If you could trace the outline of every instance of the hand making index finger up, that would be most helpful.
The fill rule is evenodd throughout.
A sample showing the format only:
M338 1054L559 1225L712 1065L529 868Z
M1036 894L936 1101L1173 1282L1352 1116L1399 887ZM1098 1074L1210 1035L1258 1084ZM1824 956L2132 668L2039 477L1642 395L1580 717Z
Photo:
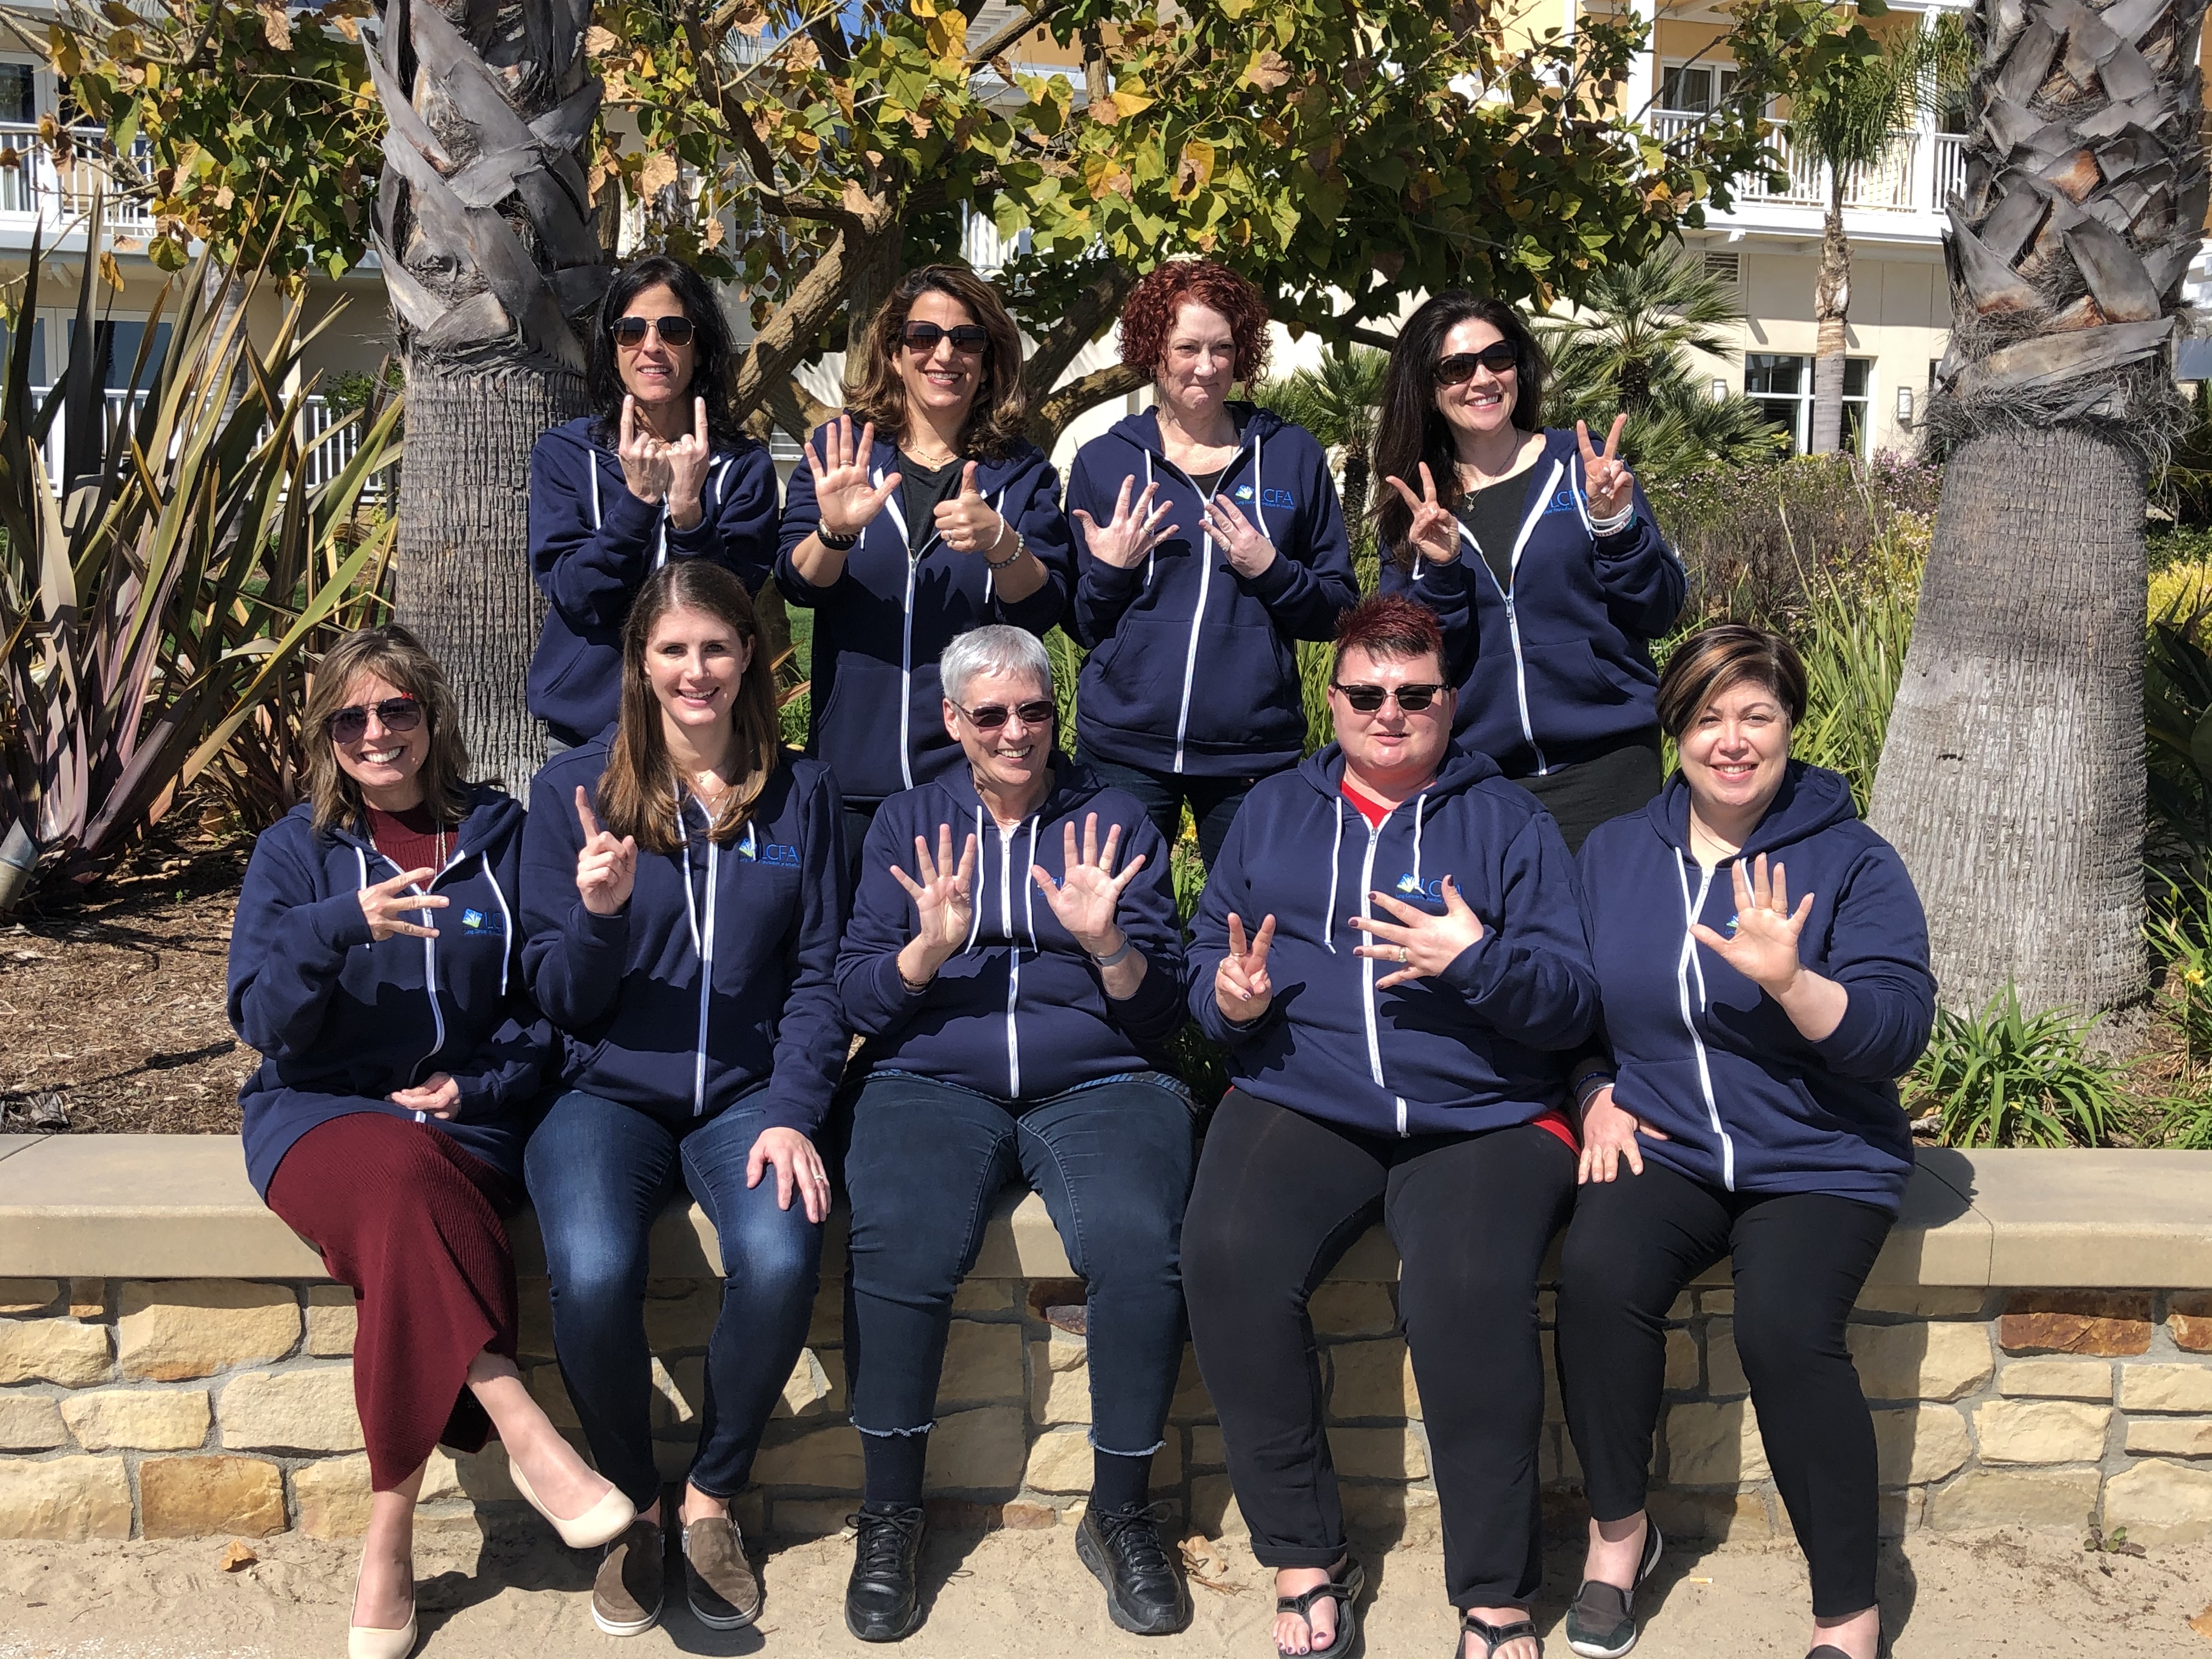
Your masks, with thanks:
M633 495L641 500L658 505L668 493L672 472L667 447L637 417L634 397L626 394L623 401L617 455L626 485Z
M615 915L629 902L634 889L637 851L634 837L616 838L599 826L583 785L575 789L575 808L585 840L578 855L575 879L581 902L591 914L607 917Z
M1232 912L1228 920L1229 949L1217 969L1215 988L1217 1006L1230 1022L1245 1025L1266 1014L1272 1002L1272 984L1265 965L1277 924L1273 914L1267 915L1249 944L1241 916Z
M1423 494L1418 498L1403 481L1395 476L1385 477L1411 510L1412 517L1406 538L1422 557L1437 563L1449 563L1459 552L1459 526L1453 514L1439 502L1434 478L1426 462L1419 465Z
M1609 520L1630 506L1633 499L1634 476L1617 457L1619 443L1626 423L1626 413L1617 415L1601 453L1595 449L1585 422L1577 420L1576 430L1583 466L1585 491L1593 516Z

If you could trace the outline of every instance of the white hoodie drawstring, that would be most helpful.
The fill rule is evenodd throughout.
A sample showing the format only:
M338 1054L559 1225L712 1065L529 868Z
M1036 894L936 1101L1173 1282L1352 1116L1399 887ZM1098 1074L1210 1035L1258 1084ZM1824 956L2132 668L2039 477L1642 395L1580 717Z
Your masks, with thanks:
M1325 915L1324 945L1332 954L1336 952L1334 939L1334 921L1339 890L1344 804L1340 796L1335 801L1334 827L1330 862L1330 882Z
M495 899L502 914L504 931L501 979L501 994L503 1001L508 993L508 971L513 951L514 933L512 912L487 858L482 860L485 876L489 882Z
M983 908L979 890L972 908L970 932L963 951L975 950L983 918ZM986 848L982 808L980 804L975 810L974 834L976 844L978 862L977 877L981 877L981 860L985 854ZM979 879L976 884L978 890L988 887L988 883Z
M1426 791L1416 799L1416 811L1413 827L1413 873L1417 887L1422 884L1422 859L1421 848L1423 823Z

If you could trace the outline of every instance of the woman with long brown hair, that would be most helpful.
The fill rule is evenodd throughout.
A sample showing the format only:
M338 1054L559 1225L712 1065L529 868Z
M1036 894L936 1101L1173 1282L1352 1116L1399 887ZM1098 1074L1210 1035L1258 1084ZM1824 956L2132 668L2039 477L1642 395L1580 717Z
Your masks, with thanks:
M234 1030L264 1058L240 1091L248 1175L273 1211L320 1251L330 1276L355 1289L358 1316L352 1376L370 1468L372 1504L348 1643L353 1659L402 1659L415 1644L411 1517L428 1456L437 1444L475 1452L496 1431L519 1486L575 1547L596 1546L629 1523L632 1504L582 1463L526 1389L517 1370L517 1286L503 1217L520 1206L526 1112L550 1071L550 1036L523 991L515 928L523 809L495 786L471 782L451 689L437 664L404 627L356 631L323 656L303 715L310 796L258 838L244 882L229 945L228 1012Z
M983 623L1012 624L1040 637L1060 620L1075 577L1068 528L1060 509L1058 477L1042 450L1024 437L1021 337L992 285L964 268L932 264L905 276L868 325L843 414L817 429L790 483L775 578L787 602L815 611L808 753L832 769L854 818L848 836L855 854L875 809L886 797L957 770L963 753L943 727L938 657L956 635Z
M599 1467L637 1507L637 1518L600 1563L591 1610L600 1630L637 1635L658 1622L663 1595L660 1481L650 1438L651 1362L643 1316L647 1233L679 1185L708 1210L720 1244L725 1287L705 1365L700 1439L680 1504L688 1597L700 1621L721 1630L752 1623L762 1597L727 1505L746 1481L763 1429L802 1347L816 1291L829 1180L811 1138L830 1101L848 1046L833 975L846 912L842 806L827 769L787 754L781 741L771 672L751 601L736 576L704 560L667 564L646 581L625 624L618 720L608 732L552 760L535 779L522 855L523 975L548 1018L569 1039L565 1086L530 1140L525 1166L551 1275L556 1356Z

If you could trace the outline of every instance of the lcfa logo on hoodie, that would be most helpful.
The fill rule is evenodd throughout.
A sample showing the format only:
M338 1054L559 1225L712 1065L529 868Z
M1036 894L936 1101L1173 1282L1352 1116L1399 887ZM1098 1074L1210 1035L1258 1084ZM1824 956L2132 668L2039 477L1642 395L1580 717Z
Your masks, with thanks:
M1446 877L1442 876L1425 881L1410 872L1399 877L1395 890L1403 898L1413 901L1425 901L1440 906L1444 903L1443 883Z
M1279 489L1269 489L1260 492L1261 505L1264 507L1293 509L1296 501L1291 492ZM1254 500L1255 491L1251 483L1239 484L1233 492L1233 498L1241 503L1249 504Z
M501 931L500 920L471 907L463 910L460 918L461 926L465 929L487 936L497 936Z
M754 861L775 866L796 870L801 867L800 850L794 845L768 842L755 843L749 840L738 845L736 854L743 861Z

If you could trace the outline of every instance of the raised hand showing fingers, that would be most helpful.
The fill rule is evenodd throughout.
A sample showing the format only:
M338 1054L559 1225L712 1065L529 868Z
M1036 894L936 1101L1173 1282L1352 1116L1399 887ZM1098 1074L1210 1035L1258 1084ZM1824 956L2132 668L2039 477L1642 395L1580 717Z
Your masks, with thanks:
M938 503L933 514L938 534L951 550L963 553L1001 554L1012 528L993 509L976 483L977 463L965 463L961 491L953 499Z
M1577 422L1577 442L1583 462L1584 486L1591 513L1601 519L1613 518L1632 503L1634 479L1627 466L1617 459L1619 444L1628 418L1625 413L1617 415L1601 453L1594 447L1585 422Z
M1272 1003L1272 983L1265 965L1276 927L1276 918L1271 914L1265 917L1257 933L1248 940L1243 918L1233 912L1228 919L1229 949L1216 969L1215 1002L1225 1018L1237 1024L1248 1024L1265 1015Z
M1264 532L1238 510L1226 495L1218 495L1201 504L1206 526L1212 538L1224 548L1232 568L1241 575L1256 578L1273 562L1277 550Z
M1132 568L1151 555L1161 541L1176 533L1181 526L1170 525L1162 528L1159 522L1168 511L1169 503L1154 504L1158 483L1148 483L1132 505L1131 494L1136 482L1133 474L1124 477L1109 523L1102 527L1085 510L1078 508L1073 515L1084 532L1085 548L1091 556L1118 568Z
M1064 824L1063 875L1057 883L1041 864L1033 864L1031 873L1058 920L1079 945L1094 956L1109 955L1120 945L1115 917L1120 898L1132 879L1146 866L1146 856L1139 854L1117 875L1113 872L1121 831L1120 824L1110 825L1102 850L1097 836L1097 814L1086 814L1082 848L1079 851L1073 821Z
M404 920L407 915L447 907L447 897L415 891L437 874L428 866L404 872L383 882L359 889L357 896L374 942L398 935L434 939L439 936L436 928Z
M1381 891L1370 892L1370 902L1385 909L1395 921L1388 922L1374 917L1349 917L1348 925L1376 942L1357 946L1355 955L1395 964L1395 969L1375 982L1377 992L1407 981L1443 973L1464 951L1484 938L1485 926L1458 890L1454 878L1446 875L1438 884L1437 894L1446 908L1440 917Z
M1423 492L1418 498L1404 481L1395 477L1385 478L1407 506L1412 515L1406 538L1422 557L1437 563L1446 563L1459 556L1460 532L1456 519L1439 502L1433 475L1425 461L1419 467Z
M940 824L937 853L933 859L924 836L915 837L917 879L894 865L890 872L917 905L917 938L939 963L964 945L973 919L972 879L978 843L972 832L967 836L959 864L953 863L951 825Z
M873 520L900 482L900 475L893 471L877 484L868 475L876 436L872 422L866 423L855 441L848 416L842 416L826 430L826 463L814 459L814 445L806 445L811 472L815 484L820 529L839 538L857 534Z
M626 395L623 404L617 455L627 488L639 499L657 504L667 495L672 473L665 448L637 414L635 398Z
M1814 894L1804 894L1794 911L1789 908L1786 875L1779 863L1769 872L1765 854L1758 855L1749 872L1740 859L1735 865L1732 878L1737 912L1730 933L1725 935L1699 922L1692 927L1693 937L1769 994L1780 996L1789 990L1802 970L1799 941L1814 903Z
M600 916L613 916L628 902L634 889L637 849L634 836L616 837L601 827L592 811L585 788L580 785L575 790L575 807L585 839L579 852L575 878L580 899L587 911Z

